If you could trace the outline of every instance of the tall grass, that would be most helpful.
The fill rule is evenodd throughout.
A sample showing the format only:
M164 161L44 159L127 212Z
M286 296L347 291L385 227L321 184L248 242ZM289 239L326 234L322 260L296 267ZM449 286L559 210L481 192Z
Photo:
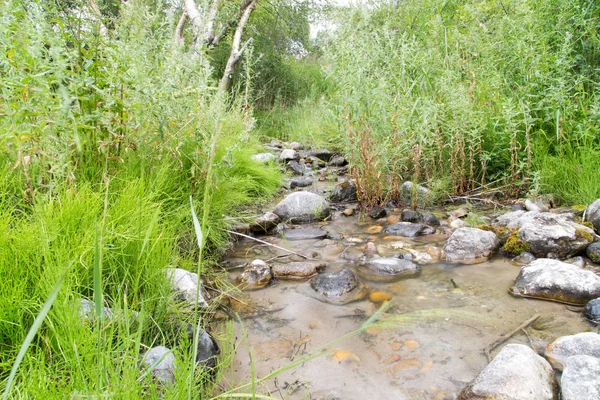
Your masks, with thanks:
M10 390L12 398L88 398L92 397L145 398L180 398L193 384L192 398L201 397L212 388L208 371L193 372L193 346L180 322L196 322L175 302L165 276L165 267L182 267L204 274L210 273L228 239L223 230L232 223L227 217L236 210L256 204L278 191L280 172L248 158L260 145L248 134L254 123L236 104L215 96L210 67L203 57L172 46L173 20L151 1L136 1L123 8L109 37L100 36L96 24L64 9L55 9L52 2L10 0L0 4L0 230L0 390ZM151 373L140 371L139 360L147 349L160 344L172 348L178 363L175 386L162 386L153 381ZM200 263L198 249L187 245L194 233L189 204L190 194L194 199L194 207L203 212L205 251ZM81 298L95 301L94 317L82 317L80 303ZM73 265L58 292L53 292L58 278L73 259ZM51 310L43 306L48 299L53 300ZM10 374L18 356L21 365ZM28 352L18 352L25 343Z

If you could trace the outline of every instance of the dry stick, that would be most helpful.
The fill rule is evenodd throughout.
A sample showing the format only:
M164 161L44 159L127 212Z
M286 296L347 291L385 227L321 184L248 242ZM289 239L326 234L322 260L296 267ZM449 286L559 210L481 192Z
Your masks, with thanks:
M240 236L245 238L250 239L263 244L282 250L301 257L305 259L309 259L310 258L304 255L293 251L261 240L241 233L228 230L224 230L227 232L231 234Z
M498 346L510 338L521 330L526 328L532 323L540 317L540 314L536 314L530 318L513 330L503 335L484 350L484 354L485 354L489 362L491 362L491 352Z
M214 288L211 287L210 289L215 291L238 302L244 305L247 305L247 303L241 300L230 294L224 292L218 289Z

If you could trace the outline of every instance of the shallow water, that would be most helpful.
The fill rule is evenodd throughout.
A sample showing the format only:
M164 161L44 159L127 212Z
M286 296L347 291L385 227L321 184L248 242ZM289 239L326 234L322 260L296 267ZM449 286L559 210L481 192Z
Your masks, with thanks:
M545 344L559 336L593 330L579 313L557 303L512 297L507 292L520 270L500 256L483 263L474 265L449 265L442 263L422 266L422 272L418 277L390 283L364 281L373 297L392 296L383 318L385 327L374 326L342 342L329 346L324 355L283 373L259 388L258 392L289 399L450 399L488 364L484 349L538 312L541 316L527 331L529 337L520 331L505 343L524 343L541 352ZM252 351L255 375L261 377L315 349L359 328L382 305L366 299L341 306L324 303L312 297L308 282L275 281L262 290L245 292L241 299L246 305L234 302L233 308L239 312L243 322L235 325L236 338L242 338L247 332L247 341ZM290 241L272 235L260 238L327 263L326 273L348 267L354 270L367 240L373 241L382 257L399 254L398 241L413 249L424 248L432 244L442 247L447 236L438 234L414 239L387 237L385 233L369 234L366 230L374 225L388 226L387 222L378 223L369 218L347 217L335 212L332 221L308 225L326 230L335 239ZM286 253L248 240L237 242L227 261L233 265L243 264L258 258L266 260ZM237 350L231 375L226 376L227 385L248 381L251 375L250 360L245 343ZM300 261L297 256L276 259L270 262ZM232 282L241 270L233 269L231 273ZM501 345L492 352L492 357L501 349Z

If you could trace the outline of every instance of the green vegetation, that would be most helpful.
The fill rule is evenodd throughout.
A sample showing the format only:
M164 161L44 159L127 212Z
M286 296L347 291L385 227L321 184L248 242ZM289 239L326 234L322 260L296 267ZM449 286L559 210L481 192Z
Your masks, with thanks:
M506 241L502 247L502 250L508 254L513 255L518 255L522 253L530 251L530 245L527 243L522 241L518 236L518 231L515 231L509 235Z

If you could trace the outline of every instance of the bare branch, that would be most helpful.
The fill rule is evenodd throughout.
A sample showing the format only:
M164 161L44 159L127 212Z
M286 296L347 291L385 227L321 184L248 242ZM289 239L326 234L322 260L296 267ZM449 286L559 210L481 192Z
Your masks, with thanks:
M183 4L184 12L189 19L193 27L194 31L193 38L194 36L194 41L198 46L201 42L197 40L202 28L202 17L194 1L195 0L184 0Z
M101 35L105 38L107 38L109 33L107 28L105 24L103 23L102 18L102 14L98 6L95 1L96 0L89 0L89 7L93 15L97 18L100 25L99 30Z
M230 55L223 75L219 85L219 91L225 92L227 89L235 67L237 63L243 54L247 47L252 41L250 38L240 49L241 40L244 29L249 20L251 14L255 8L258 0L251 0L243 12L238 24L233 38Z
M176 27L174 35L175 42L178 42L182 39L183 35L183 30L188 19L188 14L184 11L182 14L180 19Z
M253 0L243 0L237 13L226 23L222 26L218 33L214 34L213 31L213 36L209 36L207 42L207 46L217 46L225 35L227 34L230 29L232 29L241 18L244 12L248 6Z
M203 35L203 42L208 45L215 36L216 25L215 22L217 16L220 0L212 0L209 9L208 18L205 35Z

